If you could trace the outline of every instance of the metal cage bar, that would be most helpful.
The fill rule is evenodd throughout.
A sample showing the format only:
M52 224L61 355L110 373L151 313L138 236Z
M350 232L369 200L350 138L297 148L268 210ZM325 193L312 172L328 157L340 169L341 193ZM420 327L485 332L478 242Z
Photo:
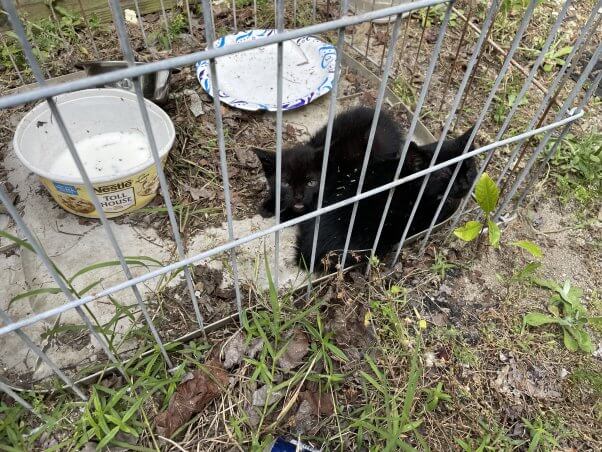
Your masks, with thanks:
M539 68L544 59L547 52L554 40L562 22L565 17L572 0L567 0L560 11L554 24L532 68L519 93L516 97L510 109L502 126L498 132L494 141L499 141L504 134L532 83ZM454 170L438 207L420 247L420 255L424 252L433 229L447 199L460 169L458 165ZM503 67L491 91L490 98L487 99L485 106L477 122L476 128L478 129L498 88L510 65L515 48L513 46L508 54ZM487 155L475 179L477 181L491 159L491 155ZM469 145L473 142L476 132L475 130L469 141ZM484 28L480 38L486 36L486 32ZM468 195L466 199L470 199Z
M513 56L516 51L533 14L536 5L538 0L531 0L512 43L502 67L491 89L474 127L462 153L467 152L471 147L498 89L509 68ZM397 262L406 238L422 198L428 182L430 178L430 173L424 179L404 230L394 258L393 262ZM448 122L440 138L435 152L431 161L431 165L436 161L444 139L446 134L450 127L452 117L448 117ZM459 90L454 103L451 114L454 114L464 90L465 84ZM449 194L448 187L450 190L455 178L451 178L446 189L447 194ZM447 197L443 196L439 205L441 208ZM438 215L437 213L431 222L436 222ZM460 165L455 168L459 171ZM468 81L467 76L463 81ZM453 171L456 175L458 171Z
M5 383L0 378L0 391L1 391L7 394L24 408L29 411L37 417L43 420L43 417L36 413L32 406L15 392L10 386Z
M230 241L234 240L233 216L232 211L228 168L227 163L221 106L219 98L219 86L216 63L215 59L210 59L210 72L213 92L214 108L216 124L216 132L218 139L218 145L220 160L220 170L222 177L227 220L228 236ZM206 19L205 24L205 32L208 49L211 50L214 44L215 36L213 17L211 13L211 5L210 0L202 0L203 14ZM243 317L242 303L239 284L238 266L234 247L229 253L230 261L232 269L237 309L241 323L242 325Z
M415 2L382 9L355 16L347 16L327 22L308 26L300 29L289 30L258 39L239 43L235 46L225 46L218 48L207 48L206 50L160 60L144 64L117 70L64 83L55 85L42 86L25 92L0 97L0 108L8 108L60 94L80 90L118 81L127 78L133 78L159 71L187 65L192 65L199 61L213 59L223 56L294 39L301 37L330 31L359 24L363 22L413 11L429 5L436 5L445 3L451 0L420 0ZM3 0L3 2L10 2L10 0Z
M394 180L398 179L401 173L409 148L411 139L418 123L423 106L427 96L431 81L433 75L436 67L448 22L451 16L451 10L452 4L450 3L443 22L439 31L437 39L432 52L429 64L416 105L407 134L407 138L402 145L400 159L394 175ZM385 223L386 219L394 194L393 188L389 192L377 231L371 253L371 258L375 256L378 245Z
M134 78L133 81L136 96L145 132L157 174L162 196L168 212L168 216L175 241L178 255L181 259L185 257L185 252L178 224L169 192L169 186L165 176L154 134L151 124L146 102L143 95L141 83L139 78ZM135 65L134 55L130 43L122 16L121 6L118 0L110 0L114 14L114 19L123 55L128 65L131 67ZM196 318L200 328L204 328L204 321L198 305L198 301L195 292L194 285L189 267L184 267L183 270L190 298L191 298Z
M553 145L535 172L529 171L526 175L532 174L515 205L515 209L521 205L528 194L533 184L539 177L548 163L556 154L563 139L570 129L570 125L565 125L556 139ZM580 111L584 109L586 105L596 91L602 80L602 72L600 72L592 83L584 97L575 111Z
M320 182L317 204L317 210L323 206L324 190L329 159L333 128L341 71L342 55L345 42L345 28L338 29L337 54L337 59L335 63L335 71L332 88L329 101L329 106L323 158L321 167ZM307 296L309 296L313 284L311 276L314 270L315 266L316 249L321 217L319 216L315 219L312 243L312 250L309 268L309 278L307 288ZM348 0L342 0L341 5L341 17L348 13Z
M554 78L540 105L527 126L527 130L531 129L535 127L540 117L557 88L562 84L562 81L567 71L571 66L572 61L579 50L587 40L587 36L595 32L595 23L600 21L601 15L596 21L596 16L599 14L596 8L589 17L586 23L580 32L573 48L567 57L563 66ZM451 223L452 230L463 215L470 200L468 196L462 202ZM469 192L473 191L479 178L483 173L490 159L486 158L480 167L474 182ZM525 142L520 140L516 145L508 162L516 157L520 148ZM512 163L507 163L501 173L503 175L509 168ZM598 0L598 7L602 7L602 0Z
M90 178L78 154L73 141L54 99L47 97L46 101L70 153L82 178L86 190L98 214L106 233L119 261L127 280L133 277L106 215L95 192ZM2 0L3 7L8 14L14 30L20 41L27 60L38 83L44 85L45 81L24 30L13 3L9 0ZM131 287L139 307L148 325L151 332L161 351L168 366L173 367L159 335L145 306L140 293L136 285L132 285Z
M551 130L546 133L532 154L529 160L516 179L510 190L506 194L500 203L498 208L493 217L495 222L507 206L520 186L538 157L545 147L554 132ZM592 57L573 88L553 120L557 121L566 115L577 96L579 95L584 84L590 75L602 54L602 43L600 43ZM590 87L591 93L593 93L593 89L598 85L602 76L601 71L594 82ZM581 105L578 109L583 109Z
M231 241L187 258L117 284L93 294L69 302L58 308L53 308L5 326L0 328L0 335L28 326L37 322L98 299L112 294L157 277L180 269L187 265L199 262L221 253L228 251L259 238L272 234L277 230L281 230L351 204L368 198L422 177L427 174L458 163L465 160L507 145L560 127L577 120L583 116L584 112L582 111L561 120L479 148L454 158L375 188L330 205L295 218Z
M276 117L276 160L275 187L276 191L275 208L275 220L276 224L280 224L281 204L281 189L282 167L282 142L283 112L282 108L283 98L283 42L278 42L277 47L277 79L276 102L277 106ZM280 234L277 230L274 235L275 250L274 251L274 270L273 275L275 287L279 288L279 258ZM277 34L283 33L284 28L284 4L283 0L276 0L276 20Z
M75 383L61 371L59 367L49 358L47 354L34 343L28 335L18 328L15 332L18 336L44 363L48 365L53 372L82 400L86 402L87 397ZM13 321L6 312L0 309L0 319L3 323L8 324L12 323Z
M508 160L499 180L512 165L521 146L527 138L543 134L538 145L502 200L495 219L507 208L526 179L531 174L516 204L521 203L542 169L559 148L560 141L573 123L584 115L585 105L602 79L600 72L574 110L570 109L579 95L602 51L601 44L551 122L542 127L546 103L558 95L557 89L571 72L570 61L585 47L584 43L595 33L596 11L589 17L564 65L558 73L527 130L513 137L502 139L522 100L535 80L535 76L554 40L571 5L571 0L564 3L537 58L493 143L474 150L469 150L499 86L506 74L538 1L531 0L463 153L453 159L437 164L437 158L471 80L501 0L493 0L479 38L448 114L429 167L404 177L399 178L409 147L409 142L417 126L438 61L451 16L454 0L424 0L376 10L363 14L348 17L348 0L341 0L340 19L285 32L284 0L275 0L274 6L276 34L234 46L214 48L215 28L210 0L202 0L207 50L137 66L119 0L110 0L114 21L127 68L58 85L48 86L25 34L12 0L1 0L22 46L24 53L39 86L30 91L0 97L0 109L42 99L46 101L81 176L125 276L125 280L100 291L79 298L66 284L39 241L29 229L1 186L0 200L68 300L65 304L16 321L0 310L0 335L15 332L38 357L82 399L86 399L85 394L21 329L74 308L108 355L126 378L126 370L82 309L87 303L130 288L165 362L173 367L161 338L149 314L137 285L173 271L183 270L198 323L204 334L205 328L195 291L190 266L222 253L230 255L238 315L242 323L243 315L236 251L241 245L273 234L275 241L275 283L278 288L280 230L314 219L314 232L307 290L311 290L321 215L352 204L352 213L343 251L341 269L345 266L359 204L372 196L388 192L388 197L371 253L375 255L395 189L406 183L424 178L395 255L397 262L431 174L443 168L455 166L453 174L421 245L423 251L463 161L485 153L483 171L496 149L516 142L517 146ZM179 260L136 277L133 276L72 139L53 96L123 79L132 78L143 125L155 166L174 237ZM228 239L226 243L190 256L186 255L150 120L139 77L157 71L193 63L200 60L209 60L227 224ZM225 140L220 99L216 58L268 45L277 45L276 136L276 223L270 227L235 239ZM329 101L328 116L317 209L307 214L284 222L280 219L283 139L283 74L284 42L303 36L337 30L338 37L335 75ZM382 75L357 189L355 196L323 207L325 185L347 27L391 16L396 18L392 28L387 24L388 46L383 46L379 64L375 62ZM401 147L401 157L393 180L374 189L362 191L390 73L394 65L402 18L407 12L431 8L446 3L445 17L441 23L409 129L408 138ZM536 173L530 172L552 137L558 131L560 136L546 154ZM1 380L0 388L31 412L33 408ZM164 2L159 0L170 48L172 44ZM144 41L148 45L138 1L133 0ZM371 22L364 57L374 62L368 55L373 26ZM232 0L233 28L237 31L236 1ZM190 5L186 1L189 28L193 35ZM419 56L425 32L423 28L414 67ZM409 26L409 19L401 42L404 49ZM254 20L257 25L257 2L253 0ZM468 197L455 218L457 222L468 201ZM312 11L315 23L317 2L313 0ZM23 80L16 63L9 54L19 78ZM296 23L297 4L295 0L293 27Z
M42 245L38 241L19 214L1 185L0 187L0 201L5 207L7 211L17 226L47 270L57 285L61 290L69 302L73 302L76 298L59 273L57 267L53 264ZM127 374L111 350L105 338L96 331L91 321L81 307L77 307L75 310L87 327L93 336L99 343L109 359L118 366L123 376L127 378Z
M431 166L436 161L455 115L465 92L468 83L473 74L472 70L481 51L488 30L499 7L499 3L494 0L478 42L462 81L454 99L452 106L431 161ZM513 55L517 48L535 7L536 0L533 0L528 9L506 59L496 79L480 115L464 149L463 153L469 150L499 86L509 67ZM423 181L406 226L403 233L394 262L398 258L428 183L430 175L427 175ZM446 201L454 181L461 165L457 165L428 228L423 245L432 230Z
M385 92L388 81L388 75L392 65L393 57L395 48L399 34L402 16L398 15L395 20L394 28L389 43L389 51L383 74L382 80L380 84L379 89L374 116L371 125L366 149L358 182L356 193L359 195L362 191L368 164L371 154L374 139L379 118L384 100ZM352 234L356 215L359 206L358 203L354 203L341 259L341 268L344 268Z

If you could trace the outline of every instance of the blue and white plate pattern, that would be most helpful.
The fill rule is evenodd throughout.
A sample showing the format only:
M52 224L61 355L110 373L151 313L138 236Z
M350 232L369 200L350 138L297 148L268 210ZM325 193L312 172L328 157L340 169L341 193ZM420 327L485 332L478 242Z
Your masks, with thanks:
M261 110L276 111L277 63L277 44L271 45L223 56L216 59L219 87L219 95L220 101L233 107L252 111ZM306 36L283 43L283 110L292 110L306 105L330 91L333 83L336 58L336 51L335 47L312 36ZM258 29L225 36L215 41L214 46L218 48L268 36L277 32L272 29ZM202 87L209 95L213 96L213 92L208 59L196 63L197 77Z

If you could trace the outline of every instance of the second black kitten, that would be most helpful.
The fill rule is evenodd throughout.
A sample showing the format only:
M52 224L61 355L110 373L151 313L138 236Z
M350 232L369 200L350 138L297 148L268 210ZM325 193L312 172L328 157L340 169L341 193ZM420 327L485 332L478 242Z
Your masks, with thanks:
M334 121L324 194L323 206L330 205L355 195L374 113L373 109L359 107L337 116ZM281 220L285 221L316 209L326 133L325 126L305 144L298 145L282 153L281 203ZM404 138L395 122L385 112L381 112L363 187L364 192L392 181L399 161ZM419 178L397 187L388 212L376 252L381 259L400 240L424 178ZM372 248L388 195L387 191L360 201L349 245L351 251L366 251ZM321 215L315 262L322 262L325 256L341 251L344 246L353 206L349 205ZM455 164L432 173L409 231L410 235L426 229L432 220L455 166ZM467 194L476 175L476 170L473 158L464 162L437 221L443 221L454 212L462 198ZM403 177L428 168L437 143L420 146L411 141L401 173ZM275 154L260 150L255 150L264 168L270 192L262 210L262 216L274 215L275 195ZM299 224L297 238L297 259L301 266L308 266L310 261L315 219ZM472 130L458 138L444 141L436 163L443 162L462 154Z

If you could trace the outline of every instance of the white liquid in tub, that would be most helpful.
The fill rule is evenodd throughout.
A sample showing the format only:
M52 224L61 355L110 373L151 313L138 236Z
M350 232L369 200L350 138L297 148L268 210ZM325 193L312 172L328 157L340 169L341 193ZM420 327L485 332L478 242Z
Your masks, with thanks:
M105 177L122 173L151 159L151 154L146 137L140 134L119 132L111 132L84 139L75 143L76 150L90 178ZM68 149L57 156L49 169L52 174L80 178L80 174L75 163Z

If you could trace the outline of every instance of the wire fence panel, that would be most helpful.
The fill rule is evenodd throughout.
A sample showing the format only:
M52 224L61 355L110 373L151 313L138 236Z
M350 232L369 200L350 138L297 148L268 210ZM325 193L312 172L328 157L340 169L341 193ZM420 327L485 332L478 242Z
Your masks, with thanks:
M576 2L564 1L526 71L516 60L539 2L530 0L498 63L481 95L469 139L458 155L439 162L448 135L467 114L466 101L476 91L484 54L492 49L490 39L502 2L495 0L481 8L472 3L460 35L449 31L457 17L453 0L421 0L377 8L374 0L369 11L361 12L357 1L325 2L314 1L231 3L225 14L215 9L220 5L204 0L199 5L186 1L179 11L193 43L203 49L179 52L174 13L159 2L157 29L152 34L136 0L133 11L124 11L119 0L110 0L114 31L126 67L58 83L46 77L48 67L12 0L1 0L22 53L16 54L2 38L17 86L0 96L0 110L18 109L39 101L44 104L99 220L105 246L116 259L99 265L119 269L109 279L96 281L78 293L71 279L58 267L58 254L49 253L52 245L1 183L0 200L14 233L3 233L24 251L32 251L56 288L41 287L32 291L61 297L58 306L47 305L17 318L11 311L13 299L0 305L0 339L11 332L59 379L83 401L88 397L78 379L81 375L70 373L40 342L42 337L30 330L52 320L59 325L62 316L74 311L104 354L103 359L130 381L129 360L156 349L171 372L177 371L170 353L173 336L167 336L170 320L164 321L155 309L158 288L173 287L180 273L186 307L191 305L193 321L180 337L199 337L235 318L244 326L247 310L246 291L264 290L245 279L244 272L250 258L244 255L244 246L263 240L265 253L251 258L270 260L265 272L274 276L272 291L305 288L308 297L316 280L318 237L324 225L324 215L347 207L350 214L338 267L342 272L353 249L352 236L359 224L360 206L380 194L385 201L370 239L368 270L377 253L394 196L415 182L417 189L408 206L407 222L398 226L399 238L389 263L394 265L412 238L422 235L418 253L423 253L440 223L439 219L464 162L482 157L468 193L472 193L480 176L494 163L500 163L496 182L505 184L493 220L520 207L574 123L582 117L602 78L596 67L602 54L602 44L590 42L600 24L602 1L591 11L543 94L538 77ZM129 257L119 232L121 224L111 218L101 201L94 176L83 156L76 123L66 114L58 96L125 81L132 87L136 126L149 150L149 165L156 173L157 204L149 208L166 215L157 222L170 228L158 246L167 256L161 265L133 273L137 260ZM209 186L218 186L218 217L225 220L213 228L223 232L223 241L191 247L192 241L209 237L209 227L186 229L189 211L184 208L170 180L175 171L161 151L159 127L154 124L144 79L161 71L179 71L203 61L208 63L206 95L213 98L200 105L213 110L194 126L210 127L211 137L194 135L203 149L215 150L216 172L198 192ZM273 116L253 116L258 121L269 118L273 134L268 143L274 151L274 218L256 228L239 228L238 193L235 185L239 169L233 165L234 142L245 139L244 130L233 131L231 109L224 107L229 75L219 64L225 57L275 48L272 68L277 77L264 83L274 92ZM337 53L317 122L324 127L324 144L320 156L315 208L290 219L281 216L284 206L283 154L286 155L288 127L294 123L288 104L287 45L317 35ZM375 106L358 168L359 176L352 196L330 203L325 196L338 132L334 127L337 115L351 100ZM375 188L364 189L381 116L390 106L405 112L407 137L399 144L392 179ZM128 312L131 323L150 334L125 353L107 326L94 315L94 307L101 302L124 308L114 297L131 293L144 324ZM303 283L294 288L286 277L285 230L312 221L311 258L303 272ZM218 261L234 289L230 301L234 312L218 320L207 317L213 310L203 291L205 280L195 272ZM402 176L414 139L430 134L422 119L430 112L440 114L430 125L441 132L432 142L433 152L423 168ZM446 168L451 175L422 231L409 237L433 176ZM499 102L499 89L517 70L525 75L498 124L490 120L492 106ZM349 51L356 55L369 88L350 93L352 61ZM0 379L0 390L28 410L36 411L10 382ZM86 39L91 42L95 58L104 52L82 5ZM471 206L471 196L466 194L449 218L453 230ZM512 125L525 101L530 102L529 122L520 134ZM180 91L169 96L173 117L190 108L187 101L177 101ZM473 145L479 130L493 127L494 140L480 147ZM594 49L574 82L568 81L587 50ZM246 27L268 27L259 38L245 39ZM224 45L224 34L234 33L237 45ZM85 264L94 268L96 253L89 249ZM165 41L165 50L157 51L159 30ZM185 149L189 143L186 138L173 145ZM273 237L273 257L265 244ZM29 76L37 85L23 89ZM481 30L470 20L480 16ZM202 163L186 162L200 171ZM530 137L538 144L529 147Z

